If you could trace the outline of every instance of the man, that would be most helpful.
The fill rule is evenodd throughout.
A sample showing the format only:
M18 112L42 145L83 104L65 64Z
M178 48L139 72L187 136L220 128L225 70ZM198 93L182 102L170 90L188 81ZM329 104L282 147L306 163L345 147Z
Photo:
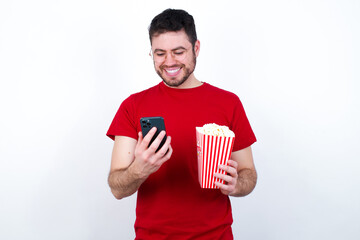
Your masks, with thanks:
M133 94L122 103L107 133L108 137L115 139L108 182L114 196L119 199L129 196L138 191L137 200L135 230L137 239L233 239L231 225L233 221L229 196L245 196L255 188L257 177L252 157L251 146L256 140L239 99L235 94L217 88L195 78L194 71L201 44L197 38L193 17L183 10L167 9L153 19L149 28L149 34L151 45L151 54L156 72L163 80L160 84L139 93ZM207 123L215 123L228 126L236 135L232 154L228 166L220 166L227 174L215 176L224 180L224 184L217 183L218 189L202 189L198 181L197 154L195 127L202 126ZM155 152L166 132L162 131L149 147L149 142L156 131L155 127L144 137L141 132L140 117L162 116L165 120L167 138L165 143L158 152Z

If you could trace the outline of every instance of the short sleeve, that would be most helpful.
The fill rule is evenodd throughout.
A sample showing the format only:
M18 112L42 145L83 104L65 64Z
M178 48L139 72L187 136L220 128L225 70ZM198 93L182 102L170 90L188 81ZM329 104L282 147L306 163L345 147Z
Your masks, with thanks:
M235 106L234 108L232 122L230 128L235 134L235 140L234 144L233 151L237 151L245 148L251 146L255 141L256 143L256 138L245 112L244 108L239 98L237 96L235 100Z
M123 101L118 110L108 130L106 135L109 137L114 140L116 135L117 136L125 136L133 138L137 140L137 135L136 124L134 118L134 106L132 97L130 95L130 97Z

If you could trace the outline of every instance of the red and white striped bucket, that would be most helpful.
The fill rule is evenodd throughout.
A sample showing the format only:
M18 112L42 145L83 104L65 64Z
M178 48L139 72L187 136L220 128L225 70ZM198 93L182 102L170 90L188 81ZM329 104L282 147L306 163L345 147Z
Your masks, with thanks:
M196 127L197 150L198 164L198 170L199 182L202 188L207 188L218 189L218 187L213 183L218 182L223 183L224 181L214 177L214 172L218 173L225 174L225 171L218 168L219 164L227 165L230 158L233 147L235 137L215 136L204 134L200 132Z

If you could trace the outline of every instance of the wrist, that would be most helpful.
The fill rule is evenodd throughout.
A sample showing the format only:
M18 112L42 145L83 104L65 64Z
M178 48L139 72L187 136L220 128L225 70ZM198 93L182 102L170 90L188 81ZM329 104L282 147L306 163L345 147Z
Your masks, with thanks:
M149 175L144 174L144 172L138 167L136 163L136 159L129 165L128 169L128 173L134 181L140 181L142 182L146 180L148 176Z

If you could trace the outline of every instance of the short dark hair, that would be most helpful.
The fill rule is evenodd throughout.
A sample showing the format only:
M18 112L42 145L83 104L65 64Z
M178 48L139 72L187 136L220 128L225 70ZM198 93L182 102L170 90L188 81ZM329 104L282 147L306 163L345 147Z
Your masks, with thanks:
M154 17L149 27L149 33L150 43L152 43L152 37L156 35L171 31L179 31L183 29L187 35L189 40L194 48L197 37L195 25L193 17L190 14L183 10L177 9L166 9L161 13Z

